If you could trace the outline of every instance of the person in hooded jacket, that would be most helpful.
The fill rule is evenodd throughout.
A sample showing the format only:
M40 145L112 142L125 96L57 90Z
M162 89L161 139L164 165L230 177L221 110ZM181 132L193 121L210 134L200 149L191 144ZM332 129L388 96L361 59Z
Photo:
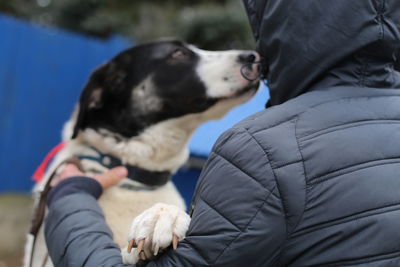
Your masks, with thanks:
M175 250L168 251L156 260L149 262L146 266L241 266L400 266L400 73L394 69L400 66L400 1L396 0L258 0L244 0L245 5L257 43L257 49L264 59L265 75L270 91L268 108L242 121L223 134L217 141L201 174L192 203L192 220L186 237ZM95 198L84 189L77 193L53 199L46 225L46 236L50 254L55 266L122 266L119 249L113 244L110 232L102 218Z

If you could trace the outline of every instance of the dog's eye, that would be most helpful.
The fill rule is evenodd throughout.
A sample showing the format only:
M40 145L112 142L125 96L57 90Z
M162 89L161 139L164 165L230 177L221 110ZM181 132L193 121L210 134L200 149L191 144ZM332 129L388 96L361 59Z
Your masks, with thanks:
M183 50L181 49L176 49L171 55L170 57L175 60L183 59L187 57L187 53Z

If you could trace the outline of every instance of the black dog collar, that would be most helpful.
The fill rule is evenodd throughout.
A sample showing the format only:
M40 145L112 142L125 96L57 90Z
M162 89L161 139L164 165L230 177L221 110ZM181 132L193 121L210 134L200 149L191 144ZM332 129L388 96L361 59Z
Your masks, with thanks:
M123 164L121 160L109 154L106 154L101 152L95 148L91 147L99 155L97 156L78 155L75 157L83 161L83 159L88 160L94 161L105 167L109 169L120 166L126 167L128 171L128 179L150 186L161 186L166 184L170 180L171 176L171 172L167 171L150 171L142 168L127 164Z

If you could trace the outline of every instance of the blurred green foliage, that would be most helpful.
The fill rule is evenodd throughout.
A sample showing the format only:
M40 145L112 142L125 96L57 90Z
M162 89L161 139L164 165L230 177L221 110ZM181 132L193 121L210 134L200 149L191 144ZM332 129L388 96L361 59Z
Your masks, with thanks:
M254 42L242 2L238 0L102 0L0 0L0 12L27 19L41 24L58 27L72 31L102 38L106 38L113 34L119 34L142 42L167 37L172 37L182 39L206 49L254 48Z

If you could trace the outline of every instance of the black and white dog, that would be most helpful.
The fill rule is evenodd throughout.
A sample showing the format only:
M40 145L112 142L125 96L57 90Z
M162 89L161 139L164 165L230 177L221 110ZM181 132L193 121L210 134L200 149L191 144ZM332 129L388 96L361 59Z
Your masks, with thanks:
M250 99L255 93L258 87L259 66L255 63L260 60L258 54L251 51L223 51L217 52L205 51L179 41L160 41L136 46L121 53L109 62L95 70L82 92L78 106L64 128L63 137L66 145L56 156L45 177L36 187L37 191L41 191L46 183L67 158L78 157L86 174L98 173L115 166L124 164L129 169L129 178L124 179L119 185L107 190L99 200L105 214L107 222L113 231L115 240L121 247L126 247L128 236L143 248L146 254L153 253L170 245L174 238L180 239L184 238L190 219L184 212L185 208L184 202L169 177L186 162L189 154L187 144L194 130L203 122L220 118L232 108ZM50 259L43 265L47 253L41 228L33 251L27 251L26 265L31 261L31 266L52 266ZM138 259L138 252L127 253L125 248L123 252L125 263L135 263ZM147 244L140 243L146 237Z

